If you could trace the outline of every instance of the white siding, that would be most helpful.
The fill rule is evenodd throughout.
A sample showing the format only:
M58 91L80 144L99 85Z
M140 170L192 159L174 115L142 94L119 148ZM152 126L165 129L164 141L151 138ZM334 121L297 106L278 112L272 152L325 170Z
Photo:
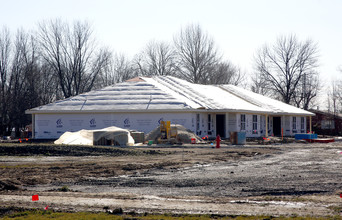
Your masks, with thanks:
M67 131L77 131L83 129L99 129L111 126L116 126L122 128L141 131L147 133L156 128L161 120L167 121L169 120L173 124L180 124L197 134L201 137L205 136L214 137L216 136L216 113L210 113L211 117L211 134L209 134L208 127L208 113L114 113L110 114L100 113L98 114L36 114L34 118L35 130L35 138L42 139L52 139L57 138ZM253 130L253 114L244 114L246 119L245 127L246 137L258 137L265 136L266 122L265 115L257 115L257 127L256 134ZM225 125L226 137L229 138L230 132L241 132L241 113L225 113ZM281 125L285 136L292 136L296 133L293 132L293 116L281 116ZM303 129L301 129L301 117L297 116L296 119L296 129L297 133L303 133ZM273 117L270 115L269 130L269 135L273 134ZM306 122L308 120L304 116L304 134L307 130ZM199 114L199 118L198 129L197 128L197 114Z
M234 132L239 131L238 126L240 126L239 123L240 123L238 119L238 117L241 115L234 113L229 113L229 122L228 120L229 129L228 127L229 132Z
M260 129L259 127L260 132L260 136L265 136L266 132L266 119L264 115L261 115L260 118Z
M269 124L268 129L268 133L270 136L273 132L273 117L269 116L269 121L268 119L269 123L268 126Z
M207 113L195 113L197 114L193 114L195 118L195 130L196 135L200 136L201 137L208 135L208 118ZM173 124L175 124L172 121L170 122Z
M195 132L195 114L189 113L138 113L132 114L114 113L112 114L39 114L35 115L35 138L42 139L50 139L59 138L65 131L77 131L83 129L89 129L89 130L105 128L105 127L114 126L131 130L138 130L147 133L156 128L161 120L170 120L172 124L180 124L189 129Z
M242 114L237 114L236 117L236 121L237 123L236 128L238 128L234 131L245 132L246 132L246 137L259 137L263 135L261 134L260 133L260 121L261 117L260 115L256 115L257 117L257 128L254 132L253 129L253 115L251 114L244 114L246 119L245 127L245 131L241 130L241 115L244 115Z
M284 136L291 136L292 134L292 116L283 116L284 120L284 127L283 125Z
M215 137L215 131L216 129L214 127L214 119L213 119L215 115L216 114L208 113L206 117L206 126L205 126L207 129L206 135L208 135L208 137ZM209 125L207 124L210 123L210 129L208 129L208 127ZM210 117L210 122L208 121L209 115Z
M306 130L307 125L306 127L306 117L300 117L293 116L291 120L291 131L292 133L290 134L295 135L297 133L304 133L308 132ZM294 131L293 126L293 118L296 118L296 128ZM302 128L302 126L302 118L304 119L304 123Z

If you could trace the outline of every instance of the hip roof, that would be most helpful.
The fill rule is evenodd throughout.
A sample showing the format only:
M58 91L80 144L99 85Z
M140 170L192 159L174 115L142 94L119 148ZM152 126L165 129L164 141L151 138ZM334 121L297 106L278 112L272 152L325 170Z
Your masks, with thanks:
M60 113L65 112L72 113L91 112L95 113L100 112L130 112L181 111L210 111L233 112L245 112L269 114L311 115L315 115L309 112L270 98L252 92L232 85L204 85L191 83L175 77L167 76L157 76L155 77L138 77L125 82L119 83L62 100L61 100L25 111L30 114L43 113Z

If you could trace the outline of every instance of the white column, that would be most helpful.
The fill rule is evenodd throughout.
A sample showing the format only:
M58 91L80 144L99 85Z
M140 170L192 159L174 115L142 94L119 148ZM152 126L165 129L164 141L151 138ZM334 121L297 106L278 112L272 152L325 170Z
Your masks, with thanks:
M282 136L285 136L285 132L286 132L284 128L285 128L286 122L285 123L286 117L283 115L281 119L281 128Z
M310 133L312 133L312 116L309 116L310 124L309 122L310 129Z
M226 138L229 138L229 113L226 113L225 115L226 121L225 119L225 123L226 131L225 129L226 134L226 136L225 134Z
M32 114L32 139L36 138L35 137L35 114Z
M268 116L266 113L265 118L266 116L265 124L266 122L266 129L265 136L267 139L268 135Z

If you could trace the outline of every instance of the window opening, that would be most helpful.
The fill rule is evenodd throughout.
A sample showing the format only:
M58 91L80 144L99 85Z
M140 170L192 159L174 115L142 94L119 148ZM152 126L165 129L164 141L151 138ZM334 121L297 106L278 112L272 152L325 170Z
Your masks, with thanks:
M196 114L196 130L199 131L200 129L200 114Z
M257 115L253 115L253 134L257 134L258 132L258 125L257 127L258 122Z
M208 114L208 131L212 130L211 129L211 114Z
M296 117L293 117L292 128L293 128L293 132L296 133L297 132L296 128L297 130L296 123Z
M301 133L302 133L306 132L304 131L305 123L305 118L303 117L301 117Z
M243 114L241 114L240 118L242 119L240 120L241 122L240 130L244 131L245 129L246 131L246 116Z

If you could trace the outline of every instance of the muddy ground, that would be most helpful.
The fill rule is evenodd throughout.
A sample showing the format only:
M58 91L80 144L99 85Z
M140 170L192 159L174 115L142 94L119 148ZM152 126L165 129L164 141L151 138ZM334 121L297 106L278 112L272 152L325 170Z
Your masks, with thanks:
M132 147L128 148L108 147L59 146L46 144L0 145L0 207L43 208L47 206L51 209L69 211L102 211L109 209L121 208L126 212L197 213L232 215L249 215L324 216L341 215L342 203L340 196L342 192L342 142L325 144L312 144L296 143L265 145L251 145L241 146L225 145L219 149L214 149L209 145L157 146ZM31 202L32 194L39 194L39 201Z

